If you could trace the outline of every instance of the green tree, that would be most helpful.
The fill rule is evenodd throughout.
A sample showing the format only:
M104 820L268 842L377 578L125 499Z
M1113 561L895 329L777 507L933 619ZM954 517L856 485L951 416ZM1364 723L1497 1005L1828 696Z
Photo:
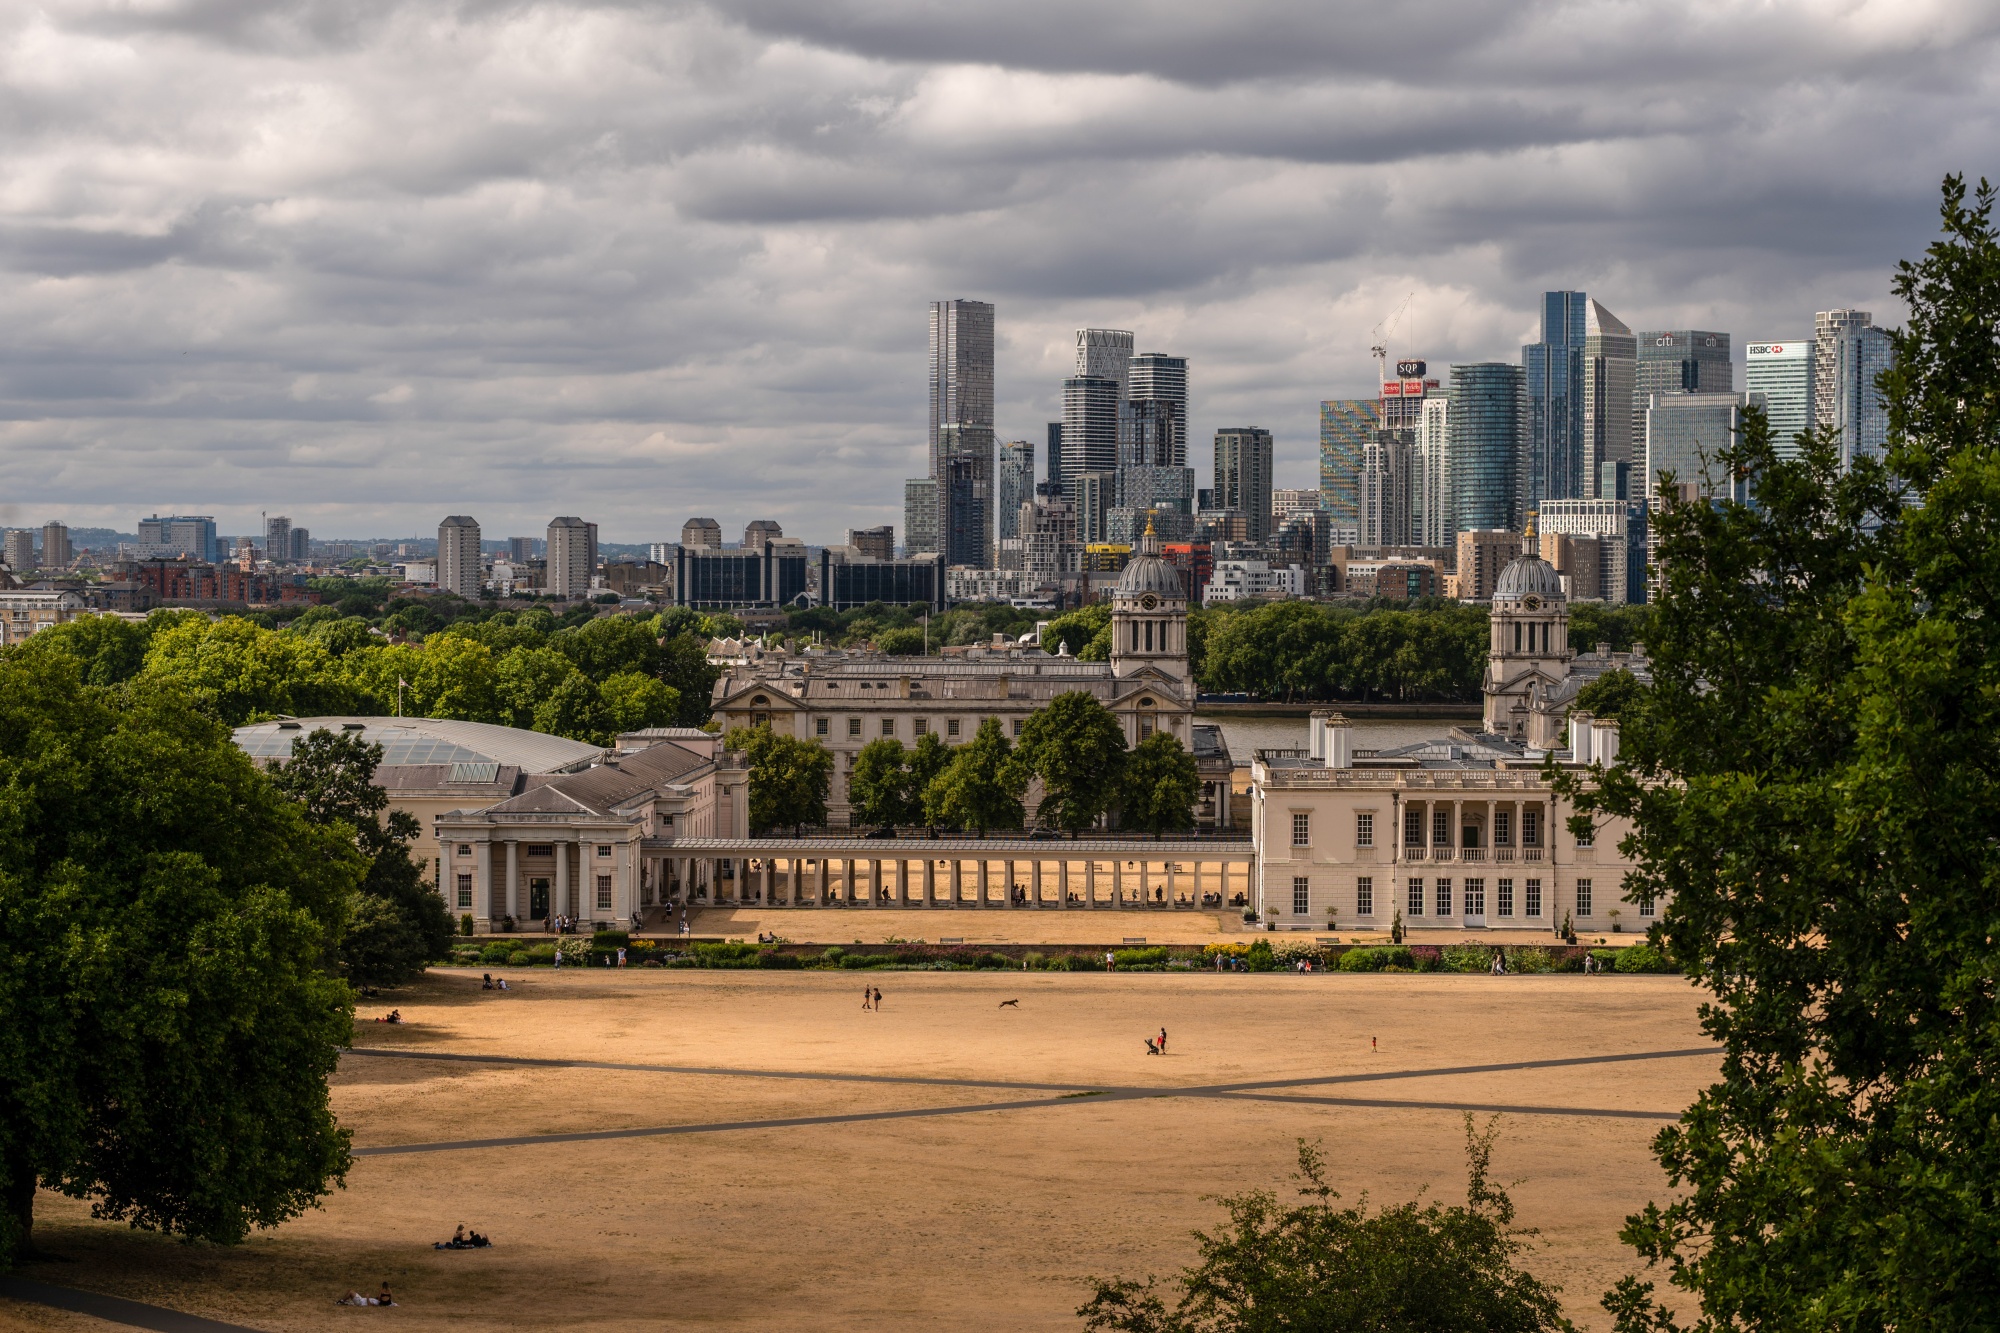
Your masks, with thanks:
M373 646L379 641L367 620L357 616L337 616L336 618L319 620L306 627L303 633L332 658L339 659L359 650ZM299 632L295 625L294 632Z
M1195 1232L1200 1259L1173 1280L1179 1296L1171 1310L1156 1289L1157 1281L1095 1280L1095 1296L1077 1311L1088 1328L1137 1333L1288 1333L1292 1330L1369 1330L1373 1333L1556 1333L1574 1328L1560 1313L1559 1291L1518 1266L1535 1233L1514 1227L1515 1209L1503 1188L1488 1179L1495 1127L1479 1134L1466 1115L1468 1185L1465 1205L1410 1202L1370 1211L1366 1202L1340 1207L1317 1148L1299 1140L1299 1203L1286 1207L1271 1193L1258 1191L1223 1199L1229 1218L1215 1234Z
M1631 672L1621 668L1607 672L1587 684L1579 691L1572 708L1601 719L1619 720L1627 717L1644 703L1645 687Z
M679 693L652 676L635 673L621 673L608 678L598 687L613 734L649 728L674 725L679 714Z
M1157 838L1165 832L1188 829L1193 823L1193 809L1202 792L1195 757L1170 732L1156 731L1134 748L1124 764L1118 803L1122 827L1152 832Z
M983 837L989 829L1019 829L1024 821L1023 795L1027 777L1013 761L1013 748L998 717L985 718L972 741L952 752L949 766L924 791L927 816L933 823L956 827L972 827Z
M775 733L767 726L731 729L724 741L729 749L746 751L749 763L750 821L754 833L790 826L796 830L806 825L824 825L833 768L833 754L815 741Z
M138 674L144 664L149 638L147 627L110 615L83 615L67 623L44 628L12 651L27 659L57 652L75 662L82 682L90 685L107 686L121 683Z
M612 728L611 714L598 687L579 671L573 671L559 682L551 693L535 707L533 730L598 745L610 745Z
M537 711L568 679L582 676L570 659L554 649L522 647L504 653L495 668L496 701L502 722L520 729L534 729Z
M1058 695L1026 721L1016 752L1016 761L1041 780L1045 792L1036 810L1039 823L1074 833L1093 825L1110 807L1116 793L1126 755L1126 742L1120 722L1089 693L1075 690Z
M320 729L294 740L291 757L270 773L275 787L300 803L308 823L349 836L368 863L354 920L342 942L340 957L349 979L361 985L398 985L421 973L427 963L447 957L454 927L441 896L426 882L408 847L422 832L415 818L403 811L388 811L388 793L374 781L384 751L357 735Z
M932 785L950 767L954 752L935 732L926 732L911 748L908 761L911 822L922 819L938 822L928 811L927 794Z
M142 677L116 691L83 686L75 666L56 657L30 662L0 660L0 964L0 1262L31 1251L36 1185L92 1201L97 1216L226 1244L299 1214L345 1174L348 1138L331 1114L326 1083L351 1035L351 992L325 965L342 933L364 863L347 837L311 826L232 742L228 728L174 686Z
M1893 336L1896 368L1882 377L1891 433L1884 461L1859 450L1845 466L1828 431L1805 436L1796 460L1779 456L1761 412L1746 411L1741 441L1721 461L1751 482L1756 505L1673 502L1657 515L1659 593L1646 639L1654 677L1645 708L1623 720L1620 762L1595 785L1567 781L1583 821L1614 813L1634 820L1628 898L1667 899L1654 939L1710 996L1702 1026L1723 1048L1721 1077L1653 1145L1676 1195L1630 1219L1624 1238L1699 1303L1693 1329L1983 1329L2000 1307L2000 1161L1994 1127L2000 1123L2000 950L1994 924L2000 774L1992 755L2000 718L2000 314L2000 242L1985 181L1971 200L1955 176L1944 186L1943 238L1895 277L1911 322ZM1680 1328L1635 1278L1606 1299L1624 1333Z
M612 676L624 674L655 675L659 670L660 646L652 627L652 619L620 614L598 617L577 628L560 632L551 637L549 644L568 657L589 679L601 684Z
M882 737L868 743L856 754L848 781L848 800L851 820L854 824L887 827L916 822L912 803L907 751L900 741L892 737Z
M877 649L884 654L893 656L906 655L921 655L926 651L927 635L923 628L900 628L884 630L876 638Z
M283 714L301 717L351 712L356 695L321 646L304 637L263 629L239 617L226 617L214 623L196 615L152 632L143 674L178 690L212 716L231 726Z
M684 634L664 639L661 645L658 676L663 683L677 692L678 706L675 723L682 726L701 726L709 720L714 683L720 678L721 669L708 663L705 637Z
M1097 602L1067 613L1050 622L1042 636L1042 648L1053 655L1061 647L1066 646L1070 654L1083 660L1108 660L1111 646L1110 625L1110 607L1108 602Z

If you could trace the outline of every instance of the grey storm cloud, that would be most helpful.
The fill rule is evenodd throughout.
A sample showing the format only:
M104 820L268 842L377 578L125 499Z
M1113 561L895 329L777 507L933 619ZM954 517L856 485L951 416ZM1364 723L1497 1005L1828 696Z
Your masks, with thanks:
M1543 288L1584 287L1638 328L1697 325L1750 337L1798 337L1819 308L1860 303L1890 322L1889 270L1930 238L1941 175L1994 173L2000 5L1929 0L1689 0L1677 6L1520 0L1244 4L757 0L732 5L58 0L0 13L0 520L130 526L153 508L213 512L232 531L269 509L330 536L425 532L446 512L473 512L493 536L537 531L556 512L591 516L611 541L670 538L688 513L777 518L809 540L900 517L901 480L922 468L926 301L960 295L996 302L1001 434L1040 439L1080 324L1133 328L1142 346L1191 358L1195 438L1220 425L1266 424L1278 433L1281 483L1311 484L1318 399L1366 391L1376 325L1414 293L1392 343L1434 362L1516 356Z

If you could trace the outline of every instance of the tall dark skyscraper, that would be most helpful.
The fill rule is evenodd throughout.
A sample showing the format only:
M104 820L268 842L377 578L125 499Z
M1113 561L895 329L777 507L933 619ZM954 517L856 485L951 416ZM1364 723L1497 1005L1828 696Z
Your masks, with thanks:
M994 423L995 385L994 370L994 307L988 302L954 299L930 303L930 404L928 446L931 476L938 476L940 428L951 424L992 427Z
M1583 498L1592 492L1585 426L1585 345L1587 336L1588 300L1581 291L1554 291L1543 294L1541 341L1521 348L1528 407L1528 442L1524 500L1527 508L1536 508L1544 498Z
M938 551L944 566L993 567L995 450L991 426L949 423L940 427L936 478Z
M1045 483L1055 487L1054 494L1061 495L1062 466L1063 423L1058 421L1046 423L1046 443L1044 457L1046 461L1046 474Z
M1035 478L1034 447L1032 441L1018 440L999 445L996 484L996 537L1002 539L1018 537L1019 507L1033 498Z
M1274 439L1269 429L1241 427L1217 430L1214 439L1214 484L1212 503L1217 509L1233 509L1244 515L1249 540L1261 542L1271 534L1275 460Z
M1171 442L1170 457L1148 459L1149 463L1162 466L1185 466L1187 458L1188 382L1188 364L1186 358L1153 353L1134 356L1130 361L1129 399L1136 414L1144 410L1146 404L1171 404L1176 427Z
M1635 455L1645 438L1646 412L1654 394L1683 392L1706 393L1734 393L1730 334L1697 330L1655 330L1638 334L1633 435Z

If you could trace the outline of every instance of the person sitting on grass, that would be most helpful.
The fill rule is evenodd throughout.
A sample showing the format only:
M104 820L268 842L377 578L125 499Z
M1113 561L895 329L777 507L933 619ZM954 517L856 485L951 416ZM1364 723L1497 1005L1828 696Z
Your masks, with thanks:
M399 1009L393 1009L387 1016L379 1017L374 1021L392 1024L402 1024L403 1020Z

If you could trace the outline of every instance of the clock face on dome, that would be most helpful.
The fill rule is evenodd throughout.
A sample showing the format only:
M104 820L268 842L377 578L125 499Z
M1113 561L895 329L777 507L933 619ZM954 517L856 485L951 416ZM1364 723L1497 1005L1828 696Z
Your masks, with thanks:
M1541 604L1539 598L1533 595L1524 598L1524 606L1526 610L1533 611L1539 609Z
M1149 611L1156 609L1159 604L1158 598L1152 594L1147 594L1141 598L1141 604L1142 608Z

